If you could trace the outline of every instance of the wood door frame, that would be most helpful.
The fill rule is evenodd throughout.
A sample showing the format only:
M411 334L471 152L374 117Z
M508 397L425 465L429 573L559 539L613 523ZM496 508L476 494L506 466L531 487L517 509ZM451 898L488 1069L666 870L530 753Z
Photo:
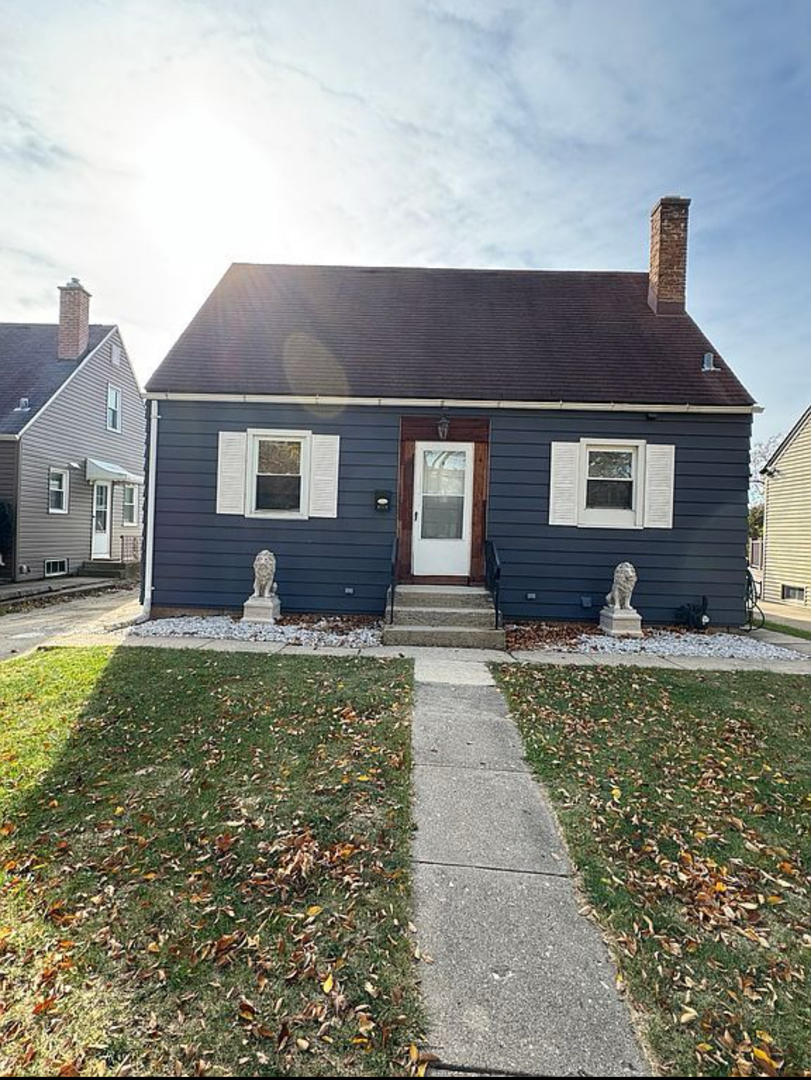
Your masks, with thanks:
M484 541L486 532L490 427L489 419L463 416L451 418L447 442L474 443L474 468L472 502L471 547L471 568L467 577L415 577L412 572L413 514L415 444L419 441L436 441L438 416L402 416L401 420L398 513L397 525L399 539L398 580L402 583L465 585L484 582Z

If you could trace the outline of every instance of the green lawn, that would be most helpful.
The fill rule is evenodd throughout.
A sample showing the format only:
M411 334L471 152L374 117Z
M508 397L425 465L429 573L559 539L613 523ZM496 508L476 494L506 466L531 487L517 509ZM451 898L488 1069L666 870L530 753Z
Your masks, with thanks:
M340 658L283 658L151 649L66 649L39 653L0 665L0 1070L3 1075L374 1075L406 1072L409 1046L420 1037L421 1019L409 926L410 748L410 664Z
M557 668L504 665L496 672L525 738L528 758L553 798L594 912L614 940L622 978L641 1012L652 1045L666 1073L677 1075L811 1075L811 678L738 672L703 674L622 668Z

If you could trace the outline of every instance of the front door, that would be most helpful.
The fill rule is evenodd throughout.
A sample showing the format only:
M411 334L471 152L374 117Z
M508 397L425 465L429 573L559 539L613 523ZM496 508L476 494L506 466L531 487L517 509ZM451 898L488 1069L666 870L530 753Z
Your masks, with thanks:
M469 577L471 565L471 536L474 459L474 443L438 442L419 442L415 443L412 560L413 576L442 576Z
M93 488L92 544L91 553L93 559L105 559L110 557L111 496L112 485L110 481L95 481Z

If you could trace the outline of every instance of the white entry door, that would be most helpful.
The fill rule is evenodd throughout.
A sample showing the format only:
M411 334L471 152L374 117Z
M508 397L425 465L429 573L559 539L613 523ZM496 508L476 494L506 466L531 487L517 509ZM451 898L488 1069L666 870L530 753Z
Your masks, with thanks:
M93 559L104 559L110 557L111 507L111 501L112 485L110 481L96 481L93 486L92 546L91 553Z
M415 446L415 466L414 513L412 549L412 573L416 576L469 576L471 555L472 498L474 462L474 443L432 442L417 442Z

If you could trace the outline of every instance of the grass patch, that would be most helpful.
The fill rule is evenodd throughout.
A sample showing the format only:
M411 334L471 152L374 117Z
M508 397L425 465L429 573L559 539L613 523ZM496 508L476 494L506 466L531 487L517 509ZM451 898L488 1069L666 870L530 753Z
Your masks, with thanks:
M286 658L132 648L49 651L0 664L0 1071L5 1075L282 1075L371 1075L403 1072L421 1026L412 945L408 938L410 806L410 664L314 656Z
M550 790L594 911L615 942L622 978L647 1021L649 1039L666 1072L673 1075L808 1075L811 1064L811 994L808 977L811 954L811 841L811 679L789 675L671 672L623 668L558 668L504 665L496 672L523 734L530 763Z
M767 620L764 628L772 631L782 633L807 640L811 640L811 630L807 630L796 627L783 624L778 622L774 622Z

